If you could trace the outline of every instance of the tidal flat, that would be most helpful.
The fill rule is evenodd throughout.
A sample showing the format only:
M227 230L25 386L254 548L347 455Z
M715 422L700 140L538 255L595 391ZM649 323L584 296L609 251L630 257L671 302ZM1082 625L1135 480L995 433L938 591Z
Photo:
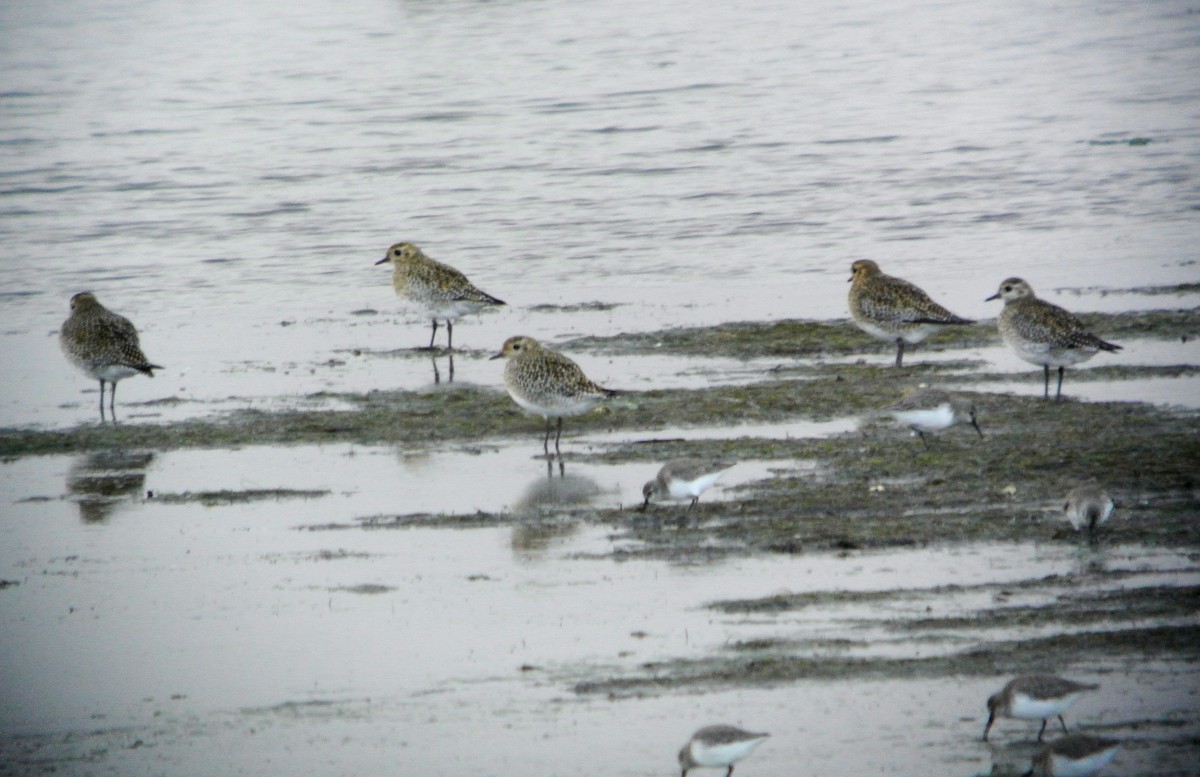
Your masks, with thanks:
M1092 316L1094 327L1127 346L1126 353L1068 370L1062 402L1041 398L1041 371L988 369L976 350L999 347L992 325L981 323L915 348L901 371L888 366L891 350L842 321L749 323L570 341L561 346L581 358L734 360L741 366L703 386L631 391L597 412L567 421L561 461L541 458L542 421L522 414L498 387L447 382L419 389L305 395L297 407L246 410L167 422L142 419L154 405L125 407L133 422L0 430L0 448L16 513L52 519L77 505L85 532L81 551L22 540L3 571L5 597L30 596L23 618L38 619L39 596L73 602L69 581L173 576L162 619L192 610L201 642L250 615L272 614L251 628L264 645L352 612L355 633L379 645L363 654L325 647L320 668L283 651L289 678L272 687L273 669L259 666L262 678L197 691L191 667L132 684L156 710L113 712L100 694L81 708L101 723L43 714L66 738L32 724L2 748L14 775L99 764L113 773L149 773L167 763L188 763L189 737L229 745L243 728L272 731L276 764L297 774L320 771L287 755L292 729L314 741L343 736L370 743L364 757L388 762L401 746L380 738L395 727L420 733L400 753L435 769L448 731L487 730L491 716L515 717L501 751L516 764L537 730L565 717L610 731L628 714L648 717L647 729L674 738L679 717L764 723L799 744L821 735L820 710L836 721L877 714L891 736L919 727L913 753L849 742L815 761L823 770L860 746L852 773L931 758L945 774L1020 773L1034 748L1023 723L1008 721L998 745L978 743L983 699L1012 674L1041 670L1097 679L1105 690L1072 717L1084 730L1126 739L1126 773L1185 775L1200 755L1200 625L1200 415L1190 343L1200 332L1200 313L1187 310ZM665 460L684 455L742 461L727 485L706 495L694 509L665 503L640 512L639 486ZM972 397L984 436L958 426L924 441L875 411L918 385L938 385ZM1064 493L1090 476L1102 480L1118 500L1117 514L1091 542L1060 518ZM1081 390L1108 386L1133 396L1145 381L1166 382L1176 402L1080 400ZM552 774L588 737L559 730L543 761ZM148 616L98 599L89 611L98 628ZM399 645L422 681L392 679L385 647ZM659 745L646 742L616 772L654 775L662 765L637 759ZM1183 344L1182 359L1136 360L1157 344ZM898 717L875 706L915 697L928 700ZM429 359L425 351L359 354L364 359ZM64 470L66 494L34 472ZM478 549L502 538L503 560ZM161 558L149 549L156 540L174 548ZM511 695L500 708L488 700L492 692ZM484 766L466 756L462 771Z

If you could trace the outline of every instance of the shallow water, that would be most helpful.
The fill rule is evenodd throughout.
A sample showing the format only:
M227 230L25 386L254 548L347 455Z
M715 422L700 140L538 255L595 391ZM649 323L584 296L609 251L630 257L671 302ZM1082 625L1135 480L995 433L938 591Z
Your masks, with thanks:
M385 270L371 264L396 239L414 240L511 304L499 314L462 321L459 343L489 353L518 331L549 340L727 321L843 317L849 262L868 255L973 319L996 315L985 299L1005 276L1021 274L1040 292L1077 310L1172 306L1171 296L1107 292L1194 281L1200 147L1197 21L1184 4L1068 3L1049 8L930 2L807 5L802 17L770 2L741 6L614 2L586 8L563 2L400 2L209 4L184 14L167 2L75 0L50 6L16 3L0 9L0 55L8 74L0 114L0 234L5 242L0 349L16 369L0 391L0 425L87 421L92 386L63 362L53 342L70 294L86 288L141 327L146 353L167 367L154 381L126 380L119 391L123 400L183 399L170 417L320 391L421 385L429 374L344 355L425 344L428 323L398 311ZM497 369L467 363L460 378L499 385ZM606 309L581 312L559 308L595 302Z
M815 650L868 657L926 656L993 639L1037 635L956 629L914 637L895 628L909 618L970 614L1011 584L1040 579L1057 581L1005 596L1008 604L1032 604L1071 586L1197 585L1200 573L1195 555L1159 548L1113 545L1094 551L1068 545L1000 544L733 559L707 564L607 560L606 553L636 541L619 526L596 525L572 517L573 506L629 504L647 467L567 463L567 477L549 476L524 442L518 446L413 455L387 448L338 445L29 458L0 465L0 487L12 498L0 523L0 567L15 584L3 592L6 639L6 696L1 721L6 758L73 765L100 750L113 773L229 771L264 764L270 772L310 774L378 770L397 763L455 773L571 773L575 759L615 735L629 744L612 757L614 774L659 774L691 728L716 718L772 730L776 737L755 757L757 771L779 771L801 756L815 773L827 773L854 751L854 774L940 762L950 774L987 772L989 759L1014 763L1029 757L1025 724L1007 721L990 747L977 742L984 699L1002 679L804 682L766 690L721 691L612 702L568 692L573 683L667 659L701 658L757 638L814 640ZM1132 673L1103 666L1075 665L1073 674L1102 675L1105 688L1071 717L1091 726L1199 719L1194 667L1167 663ZM823 591L895 592L876 604L823 605L773 617L722 614L707 605L733 599ZM505 525L465 529L438 528L441 511L513 511ZM779 463L743 463L726 476L731 484L769 475ZM572 496L547 505L529 495L549 483L564 483ZM1174 756L1136 749L1125 764L1170 764ZM412 514L419 520L412 528L383 529L379 517ZM235 492L205 505L199 491ZM277 498L241 498L257 490L282 490ZM455 738L470 736L483 749L454 747ZM286 489L329 493L288 498ZM683 514L660 506L658 520ZM863 719L877 736L864 740Z
M1183 3L980 4L925 1L805 4L570 3L559 0L286 2L174 4L155 0L0 4L0 237L1 426L61 427L95 420L96 387L65 364L54 342L71 294L87 288L138 325L146 353L166 369L121 383L117 410L126 422L167 422L249 407L342 407L338 392L500 387L498 364L483 359L516 332L550 340L747 320L844 318L849 262L867 255L972 319L997 315L985 299L1005 276L1024 275L1043 296L1080 312L1196 307L1198 295L1131 292L1194 281L1200 195L1200 19ZM1003 678L823 682L611 701L571 693L573 682L653 660L707 656L736 641L767 636L865 637L880 654L947 649L981 635L965 631L911 644L882 623L932 604L906 592L882 612L850 605L768 625L707 610L707 602L812 589L894 590L1087 573L1095 561L1058 545L973 546L739 559L705 565L612 559L611 552L638 541L623 526L588 523L575 512L633 505L655 467L568 462L561 478L536 458L540 423L531 418L529 438L430 451L339 446L38 457L0 463L0 579L19 583L0 590L0 769L7 772L339 774L421 770L446 774L578 774L581 761L619 775L668 774L675 750L696 726L723 719L776 734L738 773L984 773L1025 763L1030 736L1010 721L998 746L979 744L982 701ZM1166 661L1137 667L1074 666L1106 684L1075 719L1151 732L1118 757L1121 773L1185 773L1195 753L1152 741L1200 720L1195 667ZM377 257L395 240L412 240L511 304L457 326L454 385L447 360L401 350L427 343L429 322L400 309ZM637 390L751 381L779 361L610 356L572 353L599 382ZM569 438L574 450L597 452L635 437L820 437L852 429L856 418ZM1200 407L1195 377L1072 381L1068 395ZM1115 546L1100 560L1143 581L1193 579L1196 560L1162 548ZM1013 379L977 389L1040 393L1036 371L1000 347L915 353L918 360L964 359ZM1196 342L1137 341L1087 364L1196 364ZM704 501L734 500L739 486L809 462L743 462ZM202 504L184 495L217 490L327 490L328 494ZM457 530L438 525L475 512L505 516L496 524ZM931 600L952 613L986 590ZM401 515L411 528L377 528Z

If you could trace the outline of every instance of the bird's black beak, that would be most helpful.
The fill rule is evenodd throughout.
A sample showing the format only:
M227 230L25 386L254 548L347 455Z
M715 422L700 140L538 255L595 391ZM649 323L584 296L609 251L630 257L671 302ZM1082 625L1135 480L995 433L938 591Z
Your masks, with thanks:
M998 291L997 293L985 299L985 301L992 301L1000 298L1000 294Z
M381 259L375 262L374 264L377 265L389 262L390 261L390 257L386 256Z
M502 351L490 356L488 360L495 360L503 357L504 355L503 351Z

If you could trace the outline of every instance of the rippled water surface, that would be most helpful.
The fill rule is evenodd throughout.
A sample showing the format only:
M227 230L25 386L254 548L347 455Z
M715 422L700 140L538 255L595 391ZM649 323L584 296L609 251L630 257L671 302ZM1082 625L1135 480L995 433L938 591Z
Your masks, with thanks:
M1196 282L1200 211L1200 17L1186 2L636 2L355 0L174 3L163 0L0 3L0 355L0 425L71 426L95 419L95 388L61 359L55 339L71 294L87 289L138 324L146 353L165 370L120 384L127 420L171 420L328 392L430 387L430 359L385 354L427 342L428 322L400 307L376 258L402 238L455 265L510 306L457 326L457 382L499 386L499 369L481 358L514 333L557 339L743 320L844 317L849 262L867 256L973 319L997 314L984 300L1010 274L1077 311L1195 306L1195 295L1108 294L1116 290ZM562 774L589 769L624 775L669 774L674 751L696 725L722 719L779 732L738 773L918 773L978 773L1027 761L1028 751L978 747L979 708L992 683L893 680L622 700L578 699L568 691L582 664L621 666L710 650L755 630L701 609L708 600L802 589L802 579L865 587L959 582L984 557L992 581L1070 571L1078 561L1021 547L915 551L870 558L759 559L710 567L592 560L621 541L603 526L303 531L386 513L535 510L549 498L628 506L649 473L614 467L575 471L568 491L546 495L541 465L506 447L476 451L323 450L135 453L120 461L36 457L0 466L0 578L21 583L0 592L0 721L10 762L86 774L90 759L113 773L439 774ZM1137 682L1112 675L1090 718L1161 719L1197 710L1194 676L1151 665ZM743 364L582 357L590 373L635 389L735 379ZM327 496L212 507L141 500L143 492L258 488L329 489ZM1195 343L1164 343L1122 355L1133 364L1195 362ZM1196 573L1190 560L1132 547L1105 561ZM1153 384L1151 400L1196 406L1193 380ZM847 428L843 420L760 433L814 435ZM1006 351L981 348L971 357L1026 373ZM841 633L856 613L832 613L822 628ZM774 463L756 463L731 483L767 476ZM1094 383L1085 398L1133 398ZM1136 748L1122 762L1134 774L1150 757ZM445 476L460 469L477 488L470 492ZM893 570L926 569L925 582Z
M210 2L181 9L171 2L62 1L0 7L0 51L6 75L0 102L0 234L4 240L1 347L13 370L0 395L0 422L12 424L90 420L86 384L59 358L53 338L72 293L87 288L141 327L146 353L169 367L154 381L126 381L123 398L207 397L243 365L323 364L350 348L383 349L422 344L427 323L399 309L376 258L395 240L412 240L511 304L502 313L462 323L460 343L488 351L517 331L547 339L730 320L843 316L848 264L863 255L921 284L963 316L988 317L997 310L981 302L1006 275L1023 274L1041 291L1085 287L1074 309L1103 308L1097 290L1194 281L1200 195L1200 20L1185 3L1039 3L897 2L789 4L497 2ZM240 386L230 394L246 399L312 390L311 382ZM530 307L598 301L619 306L604 314L574 315ZM339 389L342 370L333 370L324 384Z

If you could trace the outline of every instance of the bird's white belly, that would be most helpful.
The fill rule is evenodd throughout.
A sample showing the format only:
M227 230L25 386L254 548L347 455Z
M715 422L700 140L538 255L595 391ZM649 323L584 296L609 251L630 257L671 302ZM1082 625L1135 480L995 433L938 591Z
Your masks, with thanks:
M691 755L696 764L702 767L715 767L728 766L746 757L760 744L765 741L765 737L745 741L707 746L699 742L693 742L691 746Z
M953 422L953 410L949 404L944 404L934 408L898 411L892 411L892 416L901 422L926 432L938 431L949 427Z
M88 372L98 379L114 383L123 379L137 374L138 370L126 366L118 365L107 365L102 367L86 368Z
M522 396L511 394L512 398L520 407L533 414L546 418L570 417L580 415L589 411L599 402L599 398L565 399L551 403L539 403Z
M696 498L713 485L724 474L724 470L707 474L690 481L674 479L669 484L669 495L672 499L679 500Z
M488 305L484 303L461 300L442 302L424 302L419 305L424 313L432 318L445 319L455 319L478 312Z
M1030 343L1025 341L1013 340L1008 342L1019 358L1035 365L1052 367L1069 366L1085 361L1091 358L1097 353L1097 349L1079 348L1062 348L1043 343Z
M1061 714L1069 708L1079 698L1079 694L1073 694L1057 699L1036 699L1018 693L1014 697L1010 713L1014 718L1027 719L1043 719L1053 717Z
M862 330L875 337L880 339L894 342L898 338L902 338L906 343L915 344L920 342L936 329L935 325L923 324L896 324L891 328L885 328L865 319L855 319L856 323Z

